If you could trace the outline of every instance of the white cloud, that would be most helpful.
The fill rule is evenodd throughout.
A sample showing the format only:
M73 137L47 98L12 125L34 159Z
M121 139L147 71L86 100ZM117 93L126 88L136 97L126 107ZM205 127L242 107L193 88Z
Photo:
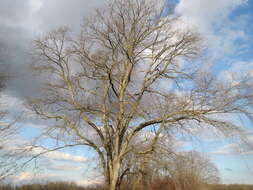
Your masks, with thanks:
M12 176L6 179L6 183L8 183L14 185L28 184L35 183L40 183L52 181L58 181L62 179L62 176L57 175L53 173L36 173L28 171L27 171L17 174L19 175Z
M208 47L212 50L212 54L216 57L221 57L227 54L233 53L236 50L241 49L241 45L239 48L237 42L239 40L244 40L248 39L248 37L244 30L247 25L248 21L248 17L246 16L239 15L232 19L230 17L231 13L237 8L247 4L247 0L226 0L222 1L218 0L181 0L176 8L176 13L180 14L185 21L195 26L207 41Z
M53 151L55 152L51 152L47 154L46 153L46 157L53 159L59 160L63 160L77 162L84 162L88 160L85 157L81 156L75 156L68 153L58 152L60 151Z
M1 111L5 111L9 114L6 114L6 118L5 119L11 122L16 121L15 126L28 126L32 128L45 128L47 123L38 119L31 110L27 109L24 104L24 100L19 97L14 95L11 91L5 90L6 91L2 91L0 95L0 103L1 107L0 109ZM22 127L18 128L21 129L21 128Z
M19 182L38 179L47 178L47 179L56 175L52 174L37 174L30 172L23 172L21 173L17 176L16 176L12 178L16 180L14 181L21 181Z
M86 157L73 155L65 152L56 151L52 151L44 154L42 154L43 156L44 157L50 159L64 161L81 162L86 162L87 160L87 158ZM37 148L33 148L31 154L36 155L43 153L47 151L48 150L39 147ZM28 149L30 148L28 147L27 147Z
M7 183L9 182L14 185L27 184L36 183L40 183L54 181L60 181L64 182L64 181L68 182L70 181L74 182L79 186L83 186L85 187L94 185L98 185L103 183L103 178L98 176L96 176L92 179L86 178L85 179L73 178L70 176L64 177L64 175L50 172L51 173L46 172L40 173L36 173L28 171L24 172L19 173L19 175L9 177L6 181Z
M234 9L238 6L239 6L243 5L247 3L247 0L224 0L226 1L215 0L209 1L211 0L181 0L177 6L176 8L177 12L183 14L183 16L188 16L189 19L194 19L195 23L199 23L203 24L208 25L211 23L218 24L222 22L222 20L227 19L227 17L233 9Z
M85 168L84 167L85 165L81 163L82 164L75 162L71 162L67 163L63 161L55 160L47 160L42 163L42 167L47 168L47 169L52 171L56 171L65 172L63 171L70 172L76 172L80 171Z
M247 76L252 78L253 76L253 62L246 62L240 61L242 62L237 62L231 65L231 67L222 73L220 74L223 76L227 77L228 81L229 79L231 80L236 76L238 78Z
M40 147L32 147L29 145L27 145L31 143L27 140L21 139L23 138L17 135L10 138L5 142L4 150L10 152L17 152L17 156L21 156L29 159L35 156L39 155L39 158L45 158L49 160L50 161L69 161L75 163L81 163L89 161L87 157L76 155L71 154L67 152L63 152L55 150L56 151L48 151L47 149Z
M242 142L227 144L219 148L215 151L211 152L211 154L220 155L253 155L253 150L252 143L253 135L246 135L244 138L248 140L244 140L247 142Z
M239 148L238 144L228 144L224 146L213 152L211 152L211 154L222 155L235 155L239 154Z
M220 72L219 76L218 76L220 80L226 82L229 84L233 85L237 85L241 82L239 81L243 81L249 84L252 83L253 75L253 62L249 62L239 61L230 65L230 68L227 69ZM252 88L253 91L252 85L249 85L248 88L249 92Z
M13 108L17 106L18 106L18 107L22 105L22 101L19 99L15 97L9 96L8 94L2 93L1 92L0 104L4 106L4 108L8 110Z
M76 184L80 186L85 186L83 187L87 186L98 185L103 183L103 178L99 177L94 178L96 179L89 179L91 180L87 179L81 180L76 181Z
M47 166L48 169L58 171L67 171L71 172L75 171L75 172L82 169L82 167L80 166L75 166L68 164L70 165L62 164L53 164L55 165L50 165L49 167Z

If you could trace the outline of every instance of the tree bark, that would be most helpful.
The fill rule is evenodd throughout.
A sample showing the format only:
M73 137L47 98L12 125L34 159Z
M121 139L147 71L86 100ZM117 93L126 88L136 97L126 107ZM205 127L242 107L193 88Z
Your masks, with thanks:
M120 179L120 161L119 159L115 159L111 162L110 167L110 177L109 186L109 190L118 190L120 189L119 185L120 187L119 179L120 181L119 177Z

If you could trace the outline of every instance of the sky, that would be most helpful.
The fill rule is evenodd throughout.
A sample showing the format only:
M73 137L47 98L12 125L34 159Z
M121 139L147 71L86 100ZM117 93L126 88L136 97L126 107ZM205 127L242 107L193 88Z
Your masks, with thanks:
M37 93L36 88L40 83L28 71L30 60L28 54L32 39L56 28L60 26L68 26L77 33L84 17L90 16L98 7L103 7L106 0L4 0L0 0L0 63L4 65L17 77L10 81L6 90L2 92L1 102L9 102L5 106L13 115L17 115L26 108L23 105L24 97L32 94ZM236 75L247 74L253 77L253 2L249 0L179 0L175 2L175 14L181 15L182 19L190 26L195 28L203 37L204 42L208 48L208 67L213 67L218 77L222 77L227 80L231 80L231 73L235 73ZM74 181L81 185L97 183L101 180L94 171L93 155L91 151L82 152L80 148L62 151L58 151L44 156L41 169L34 174L32 169L25 171L18 175L11 178L18 183L23 182L27 182L33 179L41 181L49 178L59 180L65 179ZM191 144L183 145L185 149L194 149L204 153L215 163L220 171L223 183L246 183L253 184L252 176L253 174L253 150L247 149L239 150L241 145L234 142L229 142L210 137L206 141L204 136L200 135L201 143L197 142ZM46 124L37 121L31 118L26 118L25 122L18 124L23 127L21 133L15 143L25 142L36 135L41 127ZM249 132L246 135L253 145L253 133ZM247 121L240 121L245 126L252 129L250 125Z

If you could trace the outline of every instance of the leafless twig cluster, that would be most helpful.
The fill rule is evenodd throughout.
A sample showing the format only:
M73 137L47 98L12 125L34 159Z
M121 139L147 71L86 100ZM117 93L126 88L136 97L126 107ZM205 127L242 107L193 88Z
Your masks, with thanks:
M252 93L249 89L251 84L247 80L234 83L223 82L209 72L200 72L201 63L193 64L195 58L200 55L202 48L200 35L188 28L180 27L181 19L172 15L164 16L159 2L143 0L114 0L104 9L97 10L95 16L84 23L80 36L73 37L67 28L63 27L35 40L34 53L36 60L33 66L39 73L45 85L40 98L28 98L29 108L42 118L52 121L52 126L47 128L45 134L50 137L67 143L71 142L92 148L98 155L105 178L110 190L119 189L122 181L126 176L131 174L131 168L121 167L129 155L147 155L155 151L160 138L163 134L175 129L188 133L195 127L199 128L208 126L219 130L226 134L233 132L240 132L241 128L224 118L231 114L242 114L252 120ZM144 144L138 145L134 143L141 134L149 133Z

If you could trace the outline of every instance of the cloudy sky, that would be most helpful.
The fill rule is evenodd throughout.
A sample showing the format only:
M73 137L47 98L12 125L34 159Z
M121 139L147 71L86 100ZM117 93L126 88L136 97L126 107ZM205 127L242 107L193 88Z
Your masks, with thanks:
M9 71L16 75L16 79L9 81L9 87L3 92L1 101L9 103L5 106L14 113L24 109L22 105L24 97L32 93L36 93L36 79L31 80L31 76L28 70L30 60L28 54L32 39L37 36L63 25L71 27L73 31L78 31L79 27L82 23L83 17L90 16L96 7L102 7L106 0L0 0L0 63L5 64ZM193 26L201 33L204 38L206 46L209 48L208 54L211 64L218 70L220 75L229 79L231 72L238 73L247 73L253 76L253 2L248 0L177 0L175 7L175 13L181 15L185 22ZM239 150L240 145L230 142L224 142L220 140L210 138L209 140L201 143L195 143L191 146L187 145L187 149L196 149L208 155L220 170L222 179L224 183L253 183L252 179L253 171L253 152L249 149ZM99 178L94 179L94 166L91 161L92 154L86 151L85 154L78 149L49 154L44 157L46 161L45 169L34 176L30 170L12 178L17 182L26 181L33 179L39 180L47 178L64 179L75 181L80 184L86 184L99 182ZM37 130L41 124L31 120L22 125L26 127L21 131L20 140L25 141L35 135ZM253 144L253 134L249 132L247 136ZM250 128L249 123L243 123Z

